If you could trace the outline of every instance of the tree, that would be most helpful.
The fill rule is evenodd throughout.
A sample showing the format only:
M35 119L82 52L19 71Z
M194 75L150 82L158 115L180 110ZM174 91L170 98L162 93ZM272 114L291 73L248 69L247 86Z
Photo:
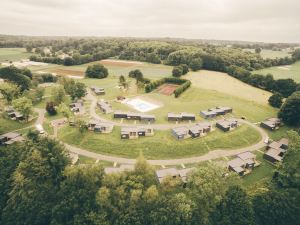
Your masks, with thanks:
M31 98L32 103L35 104L36 104L42 101L45 90L45 89L41 87L37 87L37 88L29 90L30 91L26 91L25 96L29 98L30 100Z
M57 114L56 108L55 107L55 103L51 101L49 102L47 102L46 105L46 110L48 113L48 114L52 116Z
M53 213L52 220L52 224L63 224L67 225L80 224L107 224L105 217L105 212L98 211L98 207L96 203L96 194L101 186L103 177L103 170L102 166L95 164L97 165L93 165L82 167L73 167L67 168L64 174L66 178L61 184L60 190L57 193L59 200L58 204L52 209ZM95 223L90 220L96 218L102 222Z
M56 106L57 105L58 105L65 101L66 96L64 88L61 86L57 86L59 87L53 87L52 90L52 100Z
M178 77L182 76L183 72L183 68L180 66L175 66L174 68L173 66L172 74L174 77Z
M255 52L256 54L260 54L262 50L262 49L258 47L259 48L255 48Z
M281 188L294 188L299 190L300 188L300 166L299 168L300 162L300 137L297 133L296 131L289 131L288 134L289 144L289 148L287 152L285 153L283 162L280 164L276 171L274 175L274 180L277 186Z
M68 120L70 118L72 114L69 107L64 103L61 103L58 107L57 109L59 113L63 114Z
M11 83L5 82L4 82L0 84L0 92L2 95L6 100L9 105L13 99L17 97L20 93L20 91L17 85Z
M184 75L188 73L189 72L189 68L187 64L182 64L179 66L181 66L183 71L182 74Z
M291 96L287 98L285 102L282 106L278 114L278 117L282 119L282 121L288 125L295 126L299 126L300 124L300 91L295 91Z
M0 78L11 81L12 82L19 86L21 92L24 92L22 91L26 90L30 89L31 83L31 81L29 77L28 69L22 70L23 69L19 69L13 66L8 66L10 67L6 67L0 68Z
M119 77L119 85L125 89L128 89L129 85L129 82L127 82L125 77L122 75Z
M212 214L211 218L212 220L212 224L233 225L231 224L240 225L254 225L254 214L251 202L245 191L241 187L237 186L230 186L225 195Z
M12 101L12 106L13 104L14 109L21 113L24 117L27 122L32 111L32 101L29 99L25 97L21 97L21 98L16 99Z
M106 68L101 64L97 63L99 64L96 64L88 66L87 70L86 71L86 77L91 78L100 78L98 79L106 78L108 76L108 72L107 68Z
M299 190L295 189L278 190L272 189L270 191L254 196L253 202L253 206L255 214L256 222L259 225L285 225L289 224L294 225L299 224L300 217L299 208L300 195Z
M33 48L31 45L27 45L26 47L26 51L30 53L32 52Z
M268 101L271 106L278 108L280 108L283 102L283 96L281 94L276 92L277 93L275 93L271 96L269 97Z
M202 68L203 62L201 58L194 58L196 59L192 59L189 65L190 68L194 71L200 70Z
M206 164L193 171L189 176L187 182L186 189L191 199L195 202L195 207L193 217L193 221L197 221L196 225L197 224L209 224L209 216L219 202L219 201L224 195L229 185L235 183L236 175L230 175L226 177L223 176L224 172L223 168L215 164Z
M292 93L296 91L297 85L297 83L292 79L279 79L275 81L275 85L274 90L277 92L281 93L285 98L289 97Z
M71 80L67 86L65 83L64 87L66 92L67 93L71 96L72 100L77 99L79 99L83 97L87 94L86 87L86 85L85 84L80 82L76 82L73 80Z
M69 66L74 65L74 61L72 57L65 57L63 63L65 66Z
M144 77L142 72L138 69L130 71L128 76L131 78L135 78L136 79L136 83L141 82L145 81L144 80Z
M9 225L13 225L17 224L21 225L44 224L50 224L52 212L51 210L61 199L57 198L57 193L59 189L59 185L64 177L63 172L65 168L70 162L65 151L63 146L59 144L59 142L46 138L40 138L34 141L29 141L25 142L19 146L23 149L22 160L18 165L12 175L12 184L7 203L3 211L3 224Z

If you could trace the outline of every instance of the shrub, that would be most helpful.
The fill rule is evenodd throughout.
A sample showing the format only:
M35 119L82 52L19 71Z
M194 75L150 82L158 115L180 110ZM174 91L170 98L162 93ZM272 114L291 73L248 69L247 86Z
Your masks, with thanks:
M51 101L52 102L47 102L46 106L46 110L48 113L48 114L52 116L57 114L56 108L55 107L55 103Z
M283 102L283 96L279 93L274 93L268 100L269 104L274 107L279 108L280 108Z
M100 79L105 78L108 76L108 72L107 68L106 68L101 64L93 64L95 65L88 66L87 70L86 71L86 77L92 78L96 78Z

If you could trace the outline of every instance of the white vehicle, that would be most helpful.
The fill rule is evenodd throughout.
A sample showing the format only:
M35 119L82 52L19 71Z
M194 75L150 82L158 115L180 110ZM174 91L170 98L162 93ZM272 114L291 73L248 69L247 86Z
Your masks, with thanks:
M35 126L37 131L41 134L44 134L45 132L41 124L36 124Z

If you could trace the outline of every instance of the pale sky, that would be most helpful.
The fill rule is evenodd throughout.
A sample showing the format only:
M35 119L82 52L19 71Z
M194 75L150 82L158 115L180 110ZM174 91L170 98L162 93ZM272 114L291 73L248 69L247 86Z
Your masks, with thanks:
M234 40L277 42L300 42L300 0L0 0L0 34L5 34L54 36L58 35L77 36L105 36L138 37L171 37L205 39Z

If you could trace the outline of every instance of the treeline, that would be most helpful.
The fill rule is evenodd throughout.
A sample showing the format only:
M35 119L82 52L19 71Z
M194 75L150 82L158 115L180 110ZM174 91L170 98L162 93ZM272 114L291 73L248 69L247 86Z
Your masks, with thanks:
M163 78L158 80L152 81L149 83L145 85L145 92L148 93L159 87L161 85L167 83L179 85L174 91L174 94L176 98L180 96L183 92L191 86L191 81L184 79L172 77L166 77L168 78Z
M269 183L264 183L246 190L241 186L239 178L234 174L224 175L226 171L215 163L205 163L190 174L185 185L181 179L170 177L165 179L163 183L159 184L155 176L154 168L141 157L137 160L134 171L115 174L105 175L101 164L71 166L67 154L62 145L52 139L40 138L34 133L29 133L30 138L27 142L0 149L0 224L5 225L71 225L75 224L88 225L130 225L134 224L147 225L278 225L297 225L300 219L299 204L299 184L300 139L297 134L291 133L289 137L291 146L286 155L282 164L274 174L273 180Z
M31 85L32 85L31 81L32 77L32 74L30 70L26 68L22 69L19 69L13 66L8 66L10 67L6 67L0 68L0 78L11 82L15 84L20 87L20 89L22 92L26 90L30 89Z
M224 71L226 67L232 65L241 67L248 70L254 70L272 66L292 64L295 60L294 57L289 57L277 59L264 59L257 54L246 52L239 48L227 47L223 45L211 45L200 41L174 40L171 39L157 40L110 38L102 39L98 38L86 38L82 39L77 38L63 39L49 39L42 41L33 39L29 44L26 38L24 46L29 52L34 51L39 55L30 58L35 61L68 65L76 65L113 57L126 60L133 60L159 64L165 64L175 66L182 64L186 64L192 68L192 61L200 59L203 61L203 68L213 70ZM45 47L48 51L43 51Z

